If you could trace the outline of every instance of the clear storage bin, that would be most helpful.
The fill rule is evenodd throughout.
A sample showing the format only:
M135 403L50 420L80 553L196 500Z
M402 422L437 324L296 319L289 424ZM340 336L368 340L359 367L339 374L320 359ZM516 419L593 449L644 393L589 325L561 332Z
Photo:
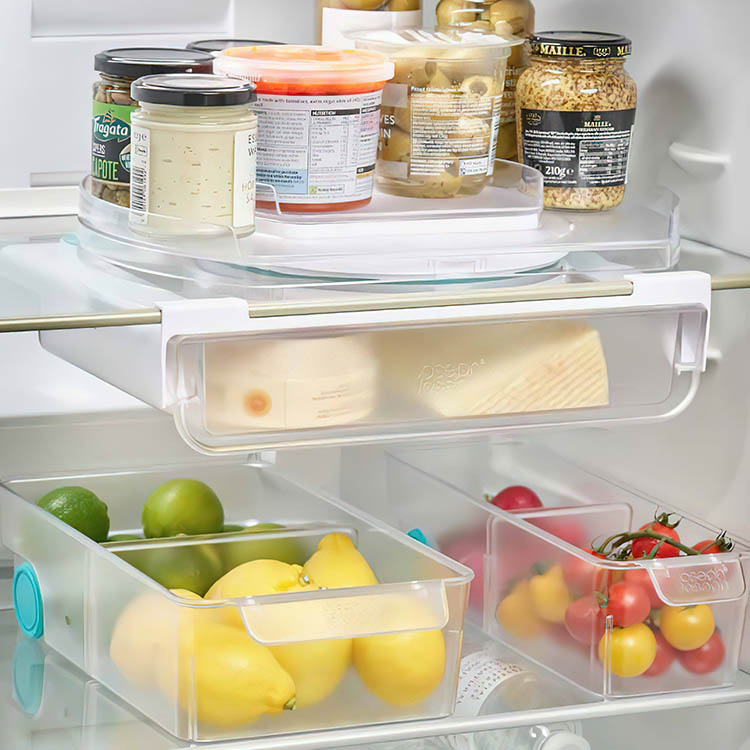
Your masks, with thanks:
M448 715L453 709L464 613L471 571L338 501L303 489L269 469L231 463L216 462L120 472L9 480L0 490L2 541L18 558L31 564L41 592L45 641L53 648L172 734L191 741L260 736ZM292 543L305 559L324 535L336 530L352 538L378 577L379 585L286 593L215 601L211 606L173 594L133 566L149 567L181 548L217 559L226 566L259 556L251 547L259 543L268 558L268 544ZM284 530L239 534L116 542L98 545L33 503L53 487L78 484L86 487L108 502L113 532L138 529L143 499L166 480L185 475L207 482L222 500L227 522L272 521L284 525ZM433 690L416 702L376 686L372 693L340 651L346 640L384 634L403 637L416 631L435 632L444 649L444 667ZM299 662L308 665L307 705L251 718L258 701L287 701L289 684L276 676L277 667L267 661L268 649L296 649ZM266 667L268 690L255 695L248 686L249 671L260 659ZM324 692L320 682L341 680L331 694L316 702ZM439 670L439 660L434 640L430 656ZM393 670L403 674L409 667L393 662ZM303 682L293 684L300 698Z
M467 444L453 448L426 448L393 455L389 462L389 496L398 499L385 517L407 531L418 527L430 544L475 570L468 613L475 619L482 618L485 631L532 659L591 692L610 697L669 692L727 686L735 682L744 632L747 603L746 577L750 563L750 545L736 538L733 550L727 553L620 561L596 558L587 549L618 532L638 529L654 520L656 513L677 511L635 492L612 483L530 443L496 444ZM665 661L654 660L644 672L625 677L617 652L622 634L609 609L593 627L580 623L569 608L580 599L593 596L603 608L613 594L614 587L626 580L641 586L649 599L650 613L640 619L629 654L633 656L651 640L642 628L651 632ZM500 510L483 499L510 485L526 485L539 494L544 508L513 512ZM662 639L687 647L685 613L698 618L702 627L712 618L714 625L712 639L719 638L722 645L696 649L665 648ZM717 537L721 530L694 518L682 517L678 531L687 546ZM685 630L675 636L675 622Z

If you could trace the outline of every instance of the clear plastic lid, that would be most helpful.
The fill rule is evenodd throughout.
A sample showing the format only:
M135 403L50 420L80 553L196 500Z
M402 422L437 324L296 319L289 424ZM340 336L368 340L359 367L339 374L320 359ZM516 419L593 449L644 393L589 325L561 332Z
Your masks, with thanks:
M214 72L241 77L254 81L285 82L314 85L324 83L333 83L339 85L385 82L394 76L393 64L379 51L353 50L342 50L310 45L257 45L250 47L238 47L225 50L216 57L214 64Z
M511 36L504 37L494 33L486 33L479 31L428 31L417 29L405 29L403 30L382 30L359 32L351 36L357 47L380 52L386 55L392 55L407 47L416 47L428 50L454 50L458 48L465 50L475 49L479 55L490 54L500 57L508 57L512 47L523 43L523 39Z

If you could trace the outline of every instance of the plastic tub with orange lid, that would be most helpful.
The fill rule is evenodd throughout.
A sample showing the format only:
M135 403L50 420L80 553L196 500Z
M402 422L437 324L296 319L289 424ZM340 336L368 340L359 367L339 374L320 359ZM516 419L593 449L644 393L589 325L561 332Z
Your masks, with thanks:
M366 205L372 197L379 131L382 90L395 71L393 65L382 53L368 50L339 50L316 46L274 45L231 48L218 55L214 63L215 72L250 80L257 85L257 100L252 104L259 118L257 170L259 208L275 208L277 198L283 212L318 212L346 210Z

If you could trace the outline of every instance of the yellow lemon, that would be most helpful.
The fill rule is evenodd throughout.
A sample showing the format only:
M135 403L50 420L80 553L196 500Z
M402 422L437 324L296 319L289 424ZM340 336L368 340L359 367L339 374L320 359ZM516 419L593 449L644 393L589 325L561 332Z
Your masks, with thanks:
M317 550L303 566L304 573L320 587L333 588L338 588L373 585L378 583L376 576L363 556L356 548L349 537L341 533L332 533L327 535L319 542Z
M221 577L207 592L206 599L227 599L285 593L302 590L307 586L311 586L310 581L304 576L302 566L292 565L276 560L254 560L238 566ZM227 624L245 628L238 609L232 606L221 607L223 621Z
M329 696L339 684L351 662L352 656L352 639L341 639L339 640L323 640L295 643L271 647L271 652L282 667L292 676L296 689L297 707L302 708L312 705Z
M248 724L264 714L275 714L295 706L295 686L291 677L278 663L269 649L253 640L245 631L214 622L199 622L192 628L184 628L178 641L160 655L158 669L159 688L170 699L176 699L184 711L198 720L219 727L229 728Z

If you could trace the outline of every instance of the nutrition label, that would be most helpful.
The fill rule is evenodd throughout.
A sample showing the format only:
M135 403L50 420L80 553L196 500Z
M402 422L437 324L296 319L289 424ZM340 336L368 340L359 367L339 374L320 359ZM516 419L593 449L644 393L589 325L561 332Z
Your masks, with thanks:
M545 186L590 188L623 185L627 183L628 162L632 129L635 117L635 109L591 112L567 112L530 109L521 109L523 162L537 169L543 174Z
M303 203L324 203L351 202L371 196L378 140L381 91L345 96L291 96L258 94L254 107L259 119L257 181L274 187L280 202ZM274 197L271 189L258 184L258 199L272 201Z
M456 95L453 91L424 91L414 90L410 98L412 149L409 172L414 175L438 175L452 166L458 157L458 176L490 175L494 167L494 156L500 118L501 97Z

